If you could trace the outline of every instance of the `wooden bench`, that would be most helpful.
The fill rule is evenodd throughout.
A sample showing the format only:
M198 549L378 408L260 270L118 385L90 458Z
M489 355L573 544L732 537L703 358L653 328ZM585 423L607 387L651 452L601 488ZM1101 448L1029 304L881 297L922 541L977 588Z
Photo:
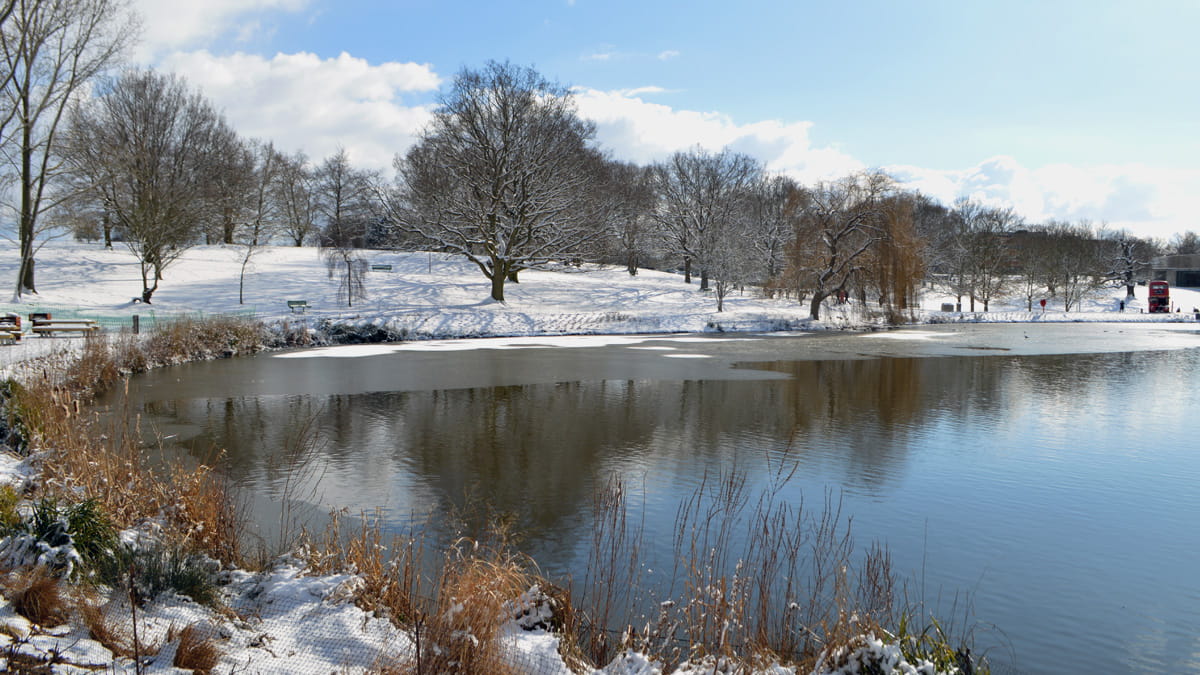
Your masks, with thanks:
M31 332L47 337L59 332L69 333L73 332L84 335L100 331L100 326L93 320L89 319L67 320L35 319L32 322Z
M391 272L393 268L391 264L372 264L371 267L371 271L384 272Z
M305 313L308 308L308 304L306 300L289 300L285 302L292 313Z
M11 345L20 341L21 335L20 329L12 329L6 326L0 326L0 345Z

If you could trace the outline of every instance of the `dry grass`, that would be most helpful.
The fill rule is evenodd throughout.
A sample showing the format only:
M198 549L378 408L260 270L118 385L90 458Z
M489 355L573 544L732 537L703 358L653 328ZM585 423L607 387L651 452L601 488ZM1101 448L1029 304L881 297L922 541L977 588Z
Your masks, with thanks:
M380 514L362 517L359 527L351 532L343 532L344 514L334 513L326 530L319 536L304 535L301 549L312 573L354 572L362 582L355 595L356 604L364 609L389 618L412 632L417 648L410 660L381 667L380 673L409 674L426 673L503 674L520 672L506 664L499 650L498 636L500 628L513 617L515 603L534 586L552 589L552 585L539 577L528 559L512 551L504 525L498 523L489 528L487 537L459 539L444 553L436 583L425 583L419 572L425 549L421 538L396 536L385 546Z
M177 636L178 644L173 661L175 667L193 670L196 675L206 675L215 669L220 659L221 654L214 639L205 630L194 624L182 629ZM168 641L176 640L176 636L168 633Z
M356 604L365 610L385 616L402 625L412 624L415 616L421 613L419 564L423 551L422 541L418 538L394 536L386 546L382 526L382 514L377 513L372 517L362 514L358 528L347 533L343 528L345 512L334 512L326 529L318 535L301 532L299 548L311 574L327 574L351 571L363 581L355 597Z
M222 562L241 563L241 543L245 525L244 506L226 480L207 465L192 466L177 462L164 470L152 468L143 448L140 430L116 425L106 426L80 408L76 391L41 380L22 388L15 398L36 446L53 448L53 454L42 463L42 491L50 495L62 494L95 499L118 526L130 526L148 517L167 517L180 545L205 551Z
M35 624L45 627L54 627L64 623L70 618L69 604L60 584L43 566L14 572L5 582L6 592L16 612Z
M123 657L133 657L135 653L132 633L124 627L114 623L104 611L101 605L83 602L80 606L80 613L83 624L89 631L89 635L116 656Z
M616 482L599 491L594 505L594 534L587 575L575 606L567 615L567 631L592 664L606 664L623 649L633 648L651 655L668 669L685 663L732 672L782 663L809 672L821 656L869 634L886 635L895 618L894 578L886 548L871 546L861 555L855 555L849 522L841 513L840 502L828 493L820 509L812 513L781 498L793 470L778 468L773 485L760 493L748 491L745 475L735 471L706 481L677 510L674 541L674 567L667 580L644 585L639 560L644 531L641 525L630 525L624 487ZM642 613L644 621L615 632L615 621Z
M428 672L506 673L497 651L497 633L502 624L510 618L507 606L537 582L519 558L501 549L479 549L476 542L463 540L453 551L442 571L435 612L428 617L427 639L438 649L425 649L422 655Z
M68 492L97 499L107 514L124 527L146 518L167 515L182 545L203 550L225 563L242 562L241 547L245 527L244 506L225 479L208 465L186 466L180 462L163 471L149 468L136 418L128 412L113 418L133 421L102 428L95 417L84 412L80 404L117 382L125 374L165 364L259 350L265 342L261 325L236 319L214 318L202 321L185 319L172 322L145 337L122 333L112 340L104 334L88 338L78 359L60 372L46 371L15 388L10 407L16 412L33 446L54 448L54 456L43 464L43 489L51 494Z

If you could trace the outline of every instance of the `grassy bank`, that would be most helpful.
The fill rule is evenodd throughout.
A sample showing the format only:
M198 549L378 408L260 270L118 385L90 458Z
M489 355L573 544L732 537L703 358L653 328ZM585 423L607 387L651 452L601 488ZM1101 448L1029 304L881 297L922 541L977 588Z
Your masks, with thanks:
M533 673L506 653L505 626L553 631L562 662L578 673L610 666L613 672L652 672L650 662L665 672L689 666L713 672L749 672L778 664L802 672L902 672L902 664L925 664L923 672L983 672L921 607L907 600L881 547L856 554L848 524L832 496L812 513L777 500L778 490L751 495L742 476L715 477L679 508L669 594L646 581L639 557L644 536L621 483L614 480L593 497L594 527L585 579L547 580L516 546L504 515L464 514L460 537L444 549L430 550L419 535L388 536L377 518L335 515L326 531L297 533L282 552L247 548L243 501L214 465L151 467L135 425L103 426L86 409L91 398L134 372L191 360L250 353L287 342L250 322L223 319L178 323L149 335L89 339L76 359L32 370L19 382L4 383L2 441L37 465L37 478L22 486L0 488L0 561L6 572L2 593L17 613L44 628L71 621L140 673L150 654L170 654L173 665L207 671L230 658L216 623L244 621L228 600L232 569L265 573L285 560L312 576L354 575L339 597L402 630L410 642L401 655L378 659L366 670L383 673ZM169 591L208 607L212 619L149 635L137 618ZM789 472L781 467L776 485L784 485ZM11 639L9 663L21 653ZM311 635L314 645L329 636Z

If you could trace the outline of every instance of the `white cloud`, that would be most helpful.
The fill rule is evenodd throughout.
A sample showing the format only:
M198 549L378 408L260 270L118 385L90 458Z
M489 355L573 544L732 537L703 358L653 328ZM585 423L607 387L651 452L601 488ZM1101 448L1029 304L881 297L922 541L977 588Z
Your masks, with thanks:
M883 167L907 188L919 190L948 205L962 195L995 206L1011 207L1032 225L1052 219L1072 221L1087 220L1116 229L1128 229L1139 236L1167 238L1177 232L1200 229L1195 214L1200 213L1200 170L1160 169L1137 164L1086 166L1059 164L1031 168L1008 156L996 156L961 170L935 170L912 166ZM596 122L599 142L618 158L644 164L664 159L672 153L698 145L714 152L724 147L756 157L771 171L787 174L806 184L842 176L867 167L862 161L834 147L814 147L810 138L811 122L768 120L741 125L722 113L673 109L668 105L644 100L641 95L666 93L658 86L612 91L576 88L580 114Z
M657 58L660 60L669 60L680 56L680 52L676 50L664 50L658 54Z
M1178 232L1198 229L1194 214L1200 211L1200 196L1193 187L1200 183L1200 171L1161 169L1138 164L1082 166L1057 164L1032 169L1025 167L1012 157L1001 156L988 159L974 167L959 171L938 171L909 166L894 166L885 168L908 187L919 190L948 205L960 195L996 206L1010 206L1033 225L1051 219L1071 221L1089 220L1095 225L1103 223L1114 229L1127 229L1140 236L1166 238Z
M628 98L633 97L639 97L643 95L663 94L669 91L659 86L644 86L634 88L618 90L612 92Z
M752 155L763 161L769 170L785 173L806 182L835 177L863 167L859 161L833 148L813 148L808 134L811 123L769 121L740 125L721 113L677 110L663 104L646 102L638 94L663 92L660 88L647 87L620 91L604 91L582 88L575 89L580 114L596 123L598 139L619 158L643 164L663 159L671 154L697 145L715 151L725 147Z
M248 54L218 56L202 51L173 54L162 60L161 68L181 75L225 112L227 118L241 134L275 141L277 147L287 151L303 150L317 160L344 146L354 163L365 168L387 169L394 154L407 149L431 115L429 104L405 103L403 95L423 95L438 88L441 81L430 65L392 62L374 65L345 53L333 59L322 59L312 54L278 54L270 59Z
M329 60L308 53L278 54L271 58L245 54L219 56L199 51L174 53L162 59L159 68L183 75L224 111L231 123L244 135L273 140L282 150L303 150L317 160L344 146L357 165L388 171L394 153L407 151L431 116L430 95L442 82L430 64L400 63L372 64L344 53ZM1200 229L1193 215L1200 212L1200 170L1173 170L1135 165L1082 166L1059 164L1030 169L1012 157L998 156L961 170L935 170L912 166L883 167L908 187L920 190L947 204L963 195L991 204L1011 206L1032 224L1051 219L1102 221L1115 228L1127 228L1141 236L1168 237L1177 232ZM769 170L787 174L806 184L838 177L865 167L865 163L835 147L814 147L810 137L811 122L770 120L740 124L723 113L676 109L665 104L645 100L643 96L671 93L658 86L609 91L581 88L575 89L580 114L596 123L600 144L618 158L646 164L698 145L713 151L726 147L757 157Z
M134 0L133 6L143 19L143 34L135 57L138 62L149 63L162 53L200 45L230 30L237 30L237 39L244 41L263 29L260 19L241 21L243 17L260 14L267 11L296 12L308 7L311 0L214 0L171 2L163 0Z

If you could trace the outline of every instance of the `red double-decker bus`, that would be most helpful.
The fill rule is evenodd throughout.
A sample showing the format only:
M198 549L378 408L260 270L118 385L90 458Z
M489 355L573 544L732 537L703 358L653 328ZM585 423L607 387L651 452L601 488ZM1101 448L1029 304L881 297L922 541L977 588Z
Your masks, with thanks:
M1169 285L1167 281L1150 281L1148 285L1148 313L1170 313Z

